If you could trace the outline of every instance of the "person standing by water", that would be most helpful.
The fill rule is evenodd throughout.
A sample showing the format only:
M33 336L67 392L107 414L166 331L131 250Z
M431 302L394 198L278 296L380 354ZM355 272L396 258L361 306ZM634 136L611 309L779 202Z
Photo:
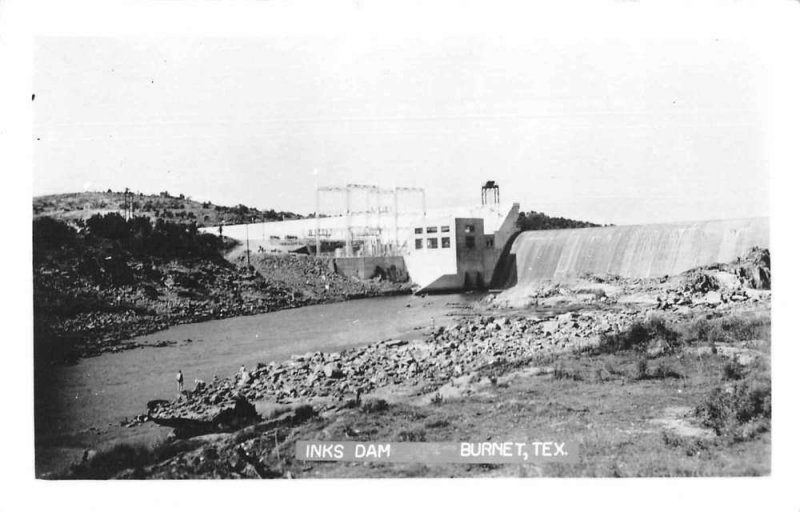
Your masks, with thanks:
M183 389L183 384L184 380L183 375L181 370L179 370L176 376L177 386L179 396L181 393L182 395Z
M244 364L242 364L239 371L239 381L238 385L241 386L245 385L249 380L249 375L246 369Z

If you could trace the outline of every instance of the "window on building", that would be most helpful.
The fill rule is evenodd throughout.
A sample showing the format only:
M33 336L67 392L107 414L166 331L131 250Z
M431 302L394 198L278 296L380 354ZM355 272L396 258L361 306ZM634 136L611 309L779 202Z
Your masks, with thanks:
M448 237L442 237L441 242L441 247L444 248L450 248L450 238Z
M465 246L467 249L471 249L475 248L475 237L473 236L466 236L465 239Z
M468 233L474 233L475 231L475 226L472 224L466 224L465 227L465 232Z
M437 233L437 227L435 226L430 226L426 228L426 232L429 233Z
M414 229L414 233L417 234L422 234L423 232L423 228L419 227L418 227Z
M436 238L428 238L427 241L427 248L430 249L437 249L438 247L438 239Z
M490 238L486 238L486 246L487 248L491 248L494 247L494 238L492 237L488 237Z
M441 226L440 232L441 231L443 233L449 233L450 231L450 226Z
M415 249L417 249L418 250L423 248L423 240L421 239L416 239L415 242Z

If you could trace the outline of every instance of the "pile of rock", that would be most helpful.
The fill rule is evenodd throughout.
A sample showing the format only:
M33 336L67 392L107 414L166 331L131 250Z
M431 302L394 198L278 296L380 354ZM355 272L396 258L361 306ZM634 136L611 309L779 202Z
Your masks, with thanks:
M280 403L290 403L315 399L340 400L390 385L437 387L463 375L495 363L519 361L548 352L569 350L597 343L600 334L625 329L644 314L632 310L614 312L604 311L569 312L548 319L481 316L463 319L448 327L440 327L423 339L411 341L393 340L333 353L314 352L294 356L289 360L259 365L253 370L229 379L216 379L210 383L200 385L179 401L160 405L152 414L196 418L206 417L240 397L253 401L268 399Z

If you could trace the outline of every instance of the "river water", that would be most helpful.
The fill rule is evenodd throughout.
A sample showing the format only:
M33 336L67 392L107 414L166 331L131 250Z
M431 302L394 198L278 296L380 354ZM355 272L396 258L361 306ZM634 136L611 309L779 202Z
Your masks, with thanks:
M332 352L389 339L411 339L424 337L431 327L453 323L451 316L464 314L466 306L479 299L480 295L442 295L425 297L405 296L367 299L293 309L257 315L176 326L160 332L135 338L137 342L171 341L177 343L162 347L148 347L84 359L72 366L55 366L37 372L35 405L36 449L36 472L40 475L59 470L78 460L86 449L104 448L119 442L154 442L166 436L170 430L149 424L128 428L119 425L124 420L145 412L147 401L158 398L171 399L176 396L175 375L179 369L183 371L186 387L191 390L195 378L210 382L214 376L230 377L243 365L251 369L259 362L281 361L293 355L314 351Z

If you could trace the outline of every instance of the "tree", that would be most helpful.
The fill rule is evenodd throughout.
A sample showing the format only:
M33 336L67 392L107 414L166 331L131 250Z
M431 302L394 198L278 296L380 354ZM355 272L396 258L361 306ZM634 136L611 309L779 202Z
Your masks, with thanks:
M538 230L563 229L593 227L599 227L600 225L585 221L581 221L559 217L551 217L543 213L534 211L526 213L520 213L517 222L517 226L521 231Z

